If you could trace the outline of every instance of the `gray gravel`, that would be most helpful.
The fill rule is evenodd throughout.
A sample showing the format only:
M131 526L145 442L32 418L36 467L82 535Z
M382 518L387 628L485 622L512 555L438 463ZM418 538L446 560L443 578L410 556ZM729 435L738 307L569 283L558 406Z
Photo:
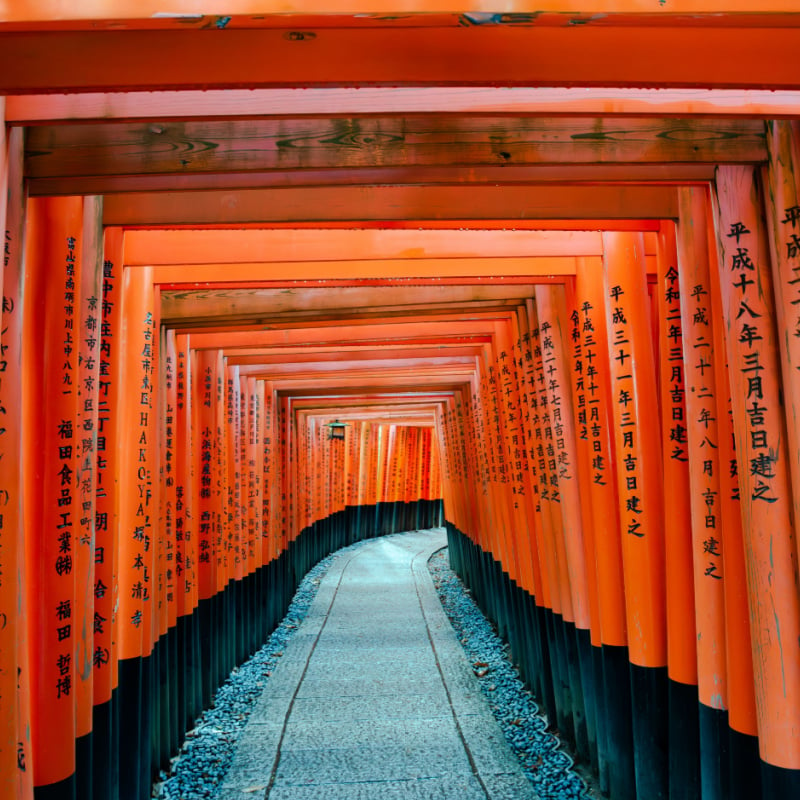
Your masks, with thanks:
M152 796L161 800L211 800L215 797L232 762L239 736L288 642L304 618L316 595L321 579L337 554L334 553L321 561L310 570L302 581L292 601L285 617L260 650L247 661L233 671L217 692L212 707L203 713L189 732L177 756L172 759L171 774L161 773L161 781L154 785ZM363 546L367 542L359 542L338 552L349 551Z
M560 741L546 730L547 722L508 658L508 648L498 636L456 574L450 569L446 548L434 554L429 561L429 568L445 612L454 628L506 739L519 760L523 770L542 800L559 800L593 798L583 781L572 768L572 759L560 749Z
M507 650L448 564L446 547L430 559L429 566L440 599L509 744L518 757L523 770L543 800L565 800L591 797L579 776L572 770L570 757L559 749L559 741L546 731L546 722L507 657ZM259 696L282 655L287 643L299 626L315 597L322 577L337 553L319 562L304 578L284 619L261 650L232 673L217 693L212 707L199 718L173 761L170 775L162 773L160 782L153 786L153 797L162 800L214 800L232 761L239 737ZM344 549L348 551L364 546L364 541Z

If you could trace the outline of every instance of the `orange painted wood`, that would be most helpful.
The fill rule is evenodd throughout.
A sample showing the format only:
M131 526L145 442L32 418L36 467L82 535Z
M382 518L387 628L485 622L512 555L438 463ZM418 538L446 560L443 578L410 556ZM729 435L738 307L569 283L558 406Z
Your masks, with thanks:
M214 379L212 388L213 408L211 440L212 466L212 480L211 493L213 534L211 558L214 565L214 582L211 586L215 594L224 590L230 577L229 571L230 567L229 553L230 541L228 537L227 512L227 492L228 488L225 389L226 380L224 355L221 350L213 351L214 363Z
M657 186L583 186L579 185L497 186L480 185L467 187L431 185L427 186L378 186L296 187L277 189L248 189L231 192L212 190L187 194L175 192L128 193L108 196L104 206L104 224L144 227L182 225L192 226L291 223L313 223L314 228L329 223L360 223L379 222L384 225L409 219L456 224L463 220L504 220L504 227L523 227L526 220L594 219L650 219L673 218L678 214L674 188Z
M780 362L767 235L761 217L762 203L752 169L720 166L716 181L716 223L722 303L727 336L733 413L748 582L760 756L768 764L793 769L800 767L800 751L795 733L800 725L800 703L796 697L800 688L800 663L785 643L797 641L800 634L800 601L796 589L798 580L795 535L791 521L792 500L782 392Z
M178 607L178 577L176 573L176 560L178 545L176 524L177 514L177 486L179 480L176 467L178 371L177 345L175 332L161 328L161 351L163 355L161 360L160 389L158 397L161 410L160 453L160 538L163 545L163 558L160 576L162 587L160 600L165 612L162 634L176 625L179 614Z
M278 434L275 405L272 386L264 381L258 381L263 386L264 396L263 414L264 426L263 451L264 455L263 465L264 497L263 513L264 537L263 548L264 564L271 562L280 553L278 544L280 528L278 522L278 505L281 468L277 458L279 450L276 438Z
M520 587L526 583L526 560L522 552L523 543L528 538L526 509L520 501L523 488L518 461L515 455L513 437L519 434L520 401L517 392L517 380L513 346L517 337L510 321L496 324L495 345L498 352L496 364L498 381L497 390L501 413L501 426L502 434L500 445L503 458L503 490L508 522L506 532L512 559L508 566L509 575Z
M102 198L86 196L83 200L83 215L81 237L80 283L76 285L76 313L73 333L78 356L76 373L78 409L75 449L77 462L75 470L76 566L78 574L83 576L83 582L76 582L76 599L80 615L75 616L75 672L77 695L76 735L81 738L92 732L93 686L95 660L94 627L101 623L95 608L95 595L97 555L96 539L97 445L99 422L100 337L102 332L102 277L103 259Z
M576 297L576 285L567 286L567 305L569 338L564 347L568 359L566 365L571 394L571 404L574 421L575 472L581 493L579 503L583 536L587 595L589 602L591 644L596 647L602 646L600 602L597 566L595 521L590 488L593 480L592 462L594 458L590 436L589 419L590 407L587 401L586 363L583 358L582 329L583 325Z
M495 499L490 503L490 517L487 530L495 534L495 544L493 551L499 561L505 565L510 575L517 579L517 570L518 566L513 546L513 526L507 488L508 474L508 464L506 456L504 399L503 392L503 362L507 359L507 354L498 341L496 324L492 346L486 349L485 354L488 364L487 396L485 406L485 430L490 446L491 480L490 485ZM475 474L475 467L467 461L467 473L470 478ZM466 426L468 422L466 407L461 419L462 426ZM461 430L461 436L465 436L465 430Z
M625 646L627 642L627 625L619 505L616 477L615 447L611 407L611 377L609 360L602 264L590 259L577 259L578 269L575 287L575 301L579 319L581 354L581 372L576 372L579 378L583 375L583 387L586 399L585 423L578 405L577 427L578 443L588 441L591 457L591 479L586 489L590 499L595 533L595 557L594 566L597 576L600 624L602 643L614 646ZM584 425L588 439L584 441Z
M562 529L563 519L559 505L558 483L555 459L547 450L548 444L552 445L552 428L543 359L541 322L538 316L538 304L531 302L528 306L528 320L531 327L531 344L533 356L533 376L535 391L531 396L532 417L539 488L539 495L542 512L542 548L547 585L550 591L551 610L566 621L573 621L571 596L569 590L566 556ZM550 426L550 438L545 435Z
M119 342L119 359L112 366L119 379L118 412L118 434L119 458L118 465L119 517L118 628L119 658L138 658L148 655L153 641L153 609L154 543L153 521L156 515L152 496L153 470L155 466L155 417L157 409L153 402L153 348L156 324L151 274L146 270L123 270L120 294L124 297L119 330L113 333Z
M539 0L534 4L525 1L509 3L505 8L508 16L499 20L479 13L454 15L450 4L441 0L396 0L376 14L374 4L363 0L293 0L280 6L281 14L337 14L364 17L365 24L409 24L415 13L435 14L461 20L487 24L535 24L536 18L530 11L564 13L569 20L573 15L648 13L654 25L659 16L669 18L676 13L696 15L719 12L718 6L710 0L675 0L669 7L659 8L644 0ZM191 2L175 1L172 13L163 13L161 5L153 0L104 0L76 8L65 16L62 5L55 0L23 0L4 9L3 20L31 27L54 20L70 20L66 25L75 25L77 20L93 21L101 26L108 20L125 19L130 27L146 25L154 18L165 27L191 24L202 28L218 18L218 5L208 0ZM280 16L270 22L269 12L275 13L274 4L260 0L232 0L226 8L231 15L236 15L236 25L254 26L263 25L287 26ZM766 13L793 12L797 7L789 0L770 0L762 4L754 0L731 0L725 4L727 13Z
M403 28L330 27L294 32L283 29L179 30L39 31L0 34L0 91L4 94L85 91L112 91L263 87L384 85L670 87L797 89L799 81L791 67L798 31L776 15L768 27L724 26L699 27L587 25L542 27L519 25L481 25ZM673 52L675 58L654 61L653 52ZM136 58L142 51L151 54L148 59ZM260 57L268 50L270 59Z
M192 391L194 359L190 350L190 337L179 334L176 338L177 383L176 390L176 422L175 426L176 444L175 460L176 482L175 528L176 550L177 612L180 617L192 614L198 603L198 568L197 547L199 527L196 482L198 475L195 471L195 450L199 445L199 436L194 435L194 404L199 400Z
M567 348L569 324L564 287L541 286L536 289L536 304L540 335L539 343L542 351L543 375L549 409L543 413L545 447L553 449L546 456L555 462L555 468L550 468L551 478L555 478L560 508L573 620L578 629L590 630L591 599L587 576L587 552L584 539L575 435L575 420L568 369Z
M693 555L691 494L687 406L687 368L684 353L683 325L681 316L683 293L679 278L679 269L684 269L676 251L675 224L664 223L660 234L657 282L654 287L657 303L659 385L665 504L670 508L664 519L665 541L669 543L664 552L666 588L668 669L671 680L688 685L697 686L697 639L695 619L695 572ZM692 250L683 252L683 258L693 258ZM685 190L681 188L679 196L683 201ZM715 501L721 504L723 500L716 494ZM685 217L681 215L682 236Z
M520 586L534 598L539 591L539 569L535 554L536 528L540 523L535 506L533 490L533 477L529 468L529 456L525 417L530 414L524 382L523 323L525 332L528 330L524 304L520 303L516 309L516 314L509 322L509 339L511 359L510 369L512 374L511 395L513 406L509 410L507 433L508 454L511 471L511 499L515 514L515 541L520 567Z
M720 462L723 468L720 475L721 513L725 536L723 554L726 631L726 671L728 682L728 723L730 728L750 736L758 736L751 638L751 625L741 508L741 495L732 412L731 383L725 325L714 325L715 373L718 396L722 409L718 421ZM721 299L719 257L709 195L707 195L705 213L708 247L712 310L716 320L723 321L723 307Z
M658 428L647 423L646 416L658 408L642 240L637 234L605 233L605 310L610 342L611 390L620 513L627 616L628 643L631 662L639 666L660 667L667 665L663 514L663 482Z
M79 559L77 535L80 515L75 478L79 452L78 395L78 346L74 322L80 318L80 278L83 205L81 197L29 201L26 234L23 367L23 407L22 428L25 439L26 574L25 579L30 630L37 634L29 639L31 690L31 770L36 787L68 779L75 771L76 710L79 703L77 659L84 598L75 591L89 580L83 559Z
M195 483L197 515L197 565L199 600L209 599L216 591L218 518L219 514L215 481L216 477L215 470L216 390L217 350L198 350L193 368L192 394L194 405L193 429L198 439L195 449Z
M729 708L726 668L726 635L724 553L726 538L722 513L721 471L730 467L719 459L720 432L718 422L724 404L718 401L715 362L720 355L715 348L714 326L721 325L721 320L715 319L712 301L706 220L707 194L704 190L680 189L681 215L678 239L679 277L683 351L685 364L687 449L689 458L691 517L699 699L706 706L720 710Z
M544 550L543 529L544 521L540 494L539 477L535 448L535 417L533 404L536 397L534 362L530 318L528 307L533 302L530 300L518 309L521 366L519 370L520 386L520 401L524 409L522 418L525 436L525 486L531 515L530 538L527 547L530 554L533 584L529 589L535 596L538 605L547 608L551 608L550 591Z
M18 124L32 124L62 121L125 119L193 119L277 115L283 116L318 115L406 114L421 113L581 115L713 115L762 117L772 119L795 115L800 96L796 91L687 88L677 89L530 87L467 87L461 86L371 87L362 86L355 88L308 88L94 93L29 95L6 97L6 120Z
M265 495L264 488L264 444L265 421L263 416L264 404L264 386L263 381L258 381L252 378L247 379L250 397L251 435L249 453L252 476L251 481L252 527L252 538L254 554L254 569L259 569L265 562L264 556L265 550L264 546L267 530L263 511Z
M268 252L270 262L323 261L341 261L341 254L346 253L353 262L362 260L445 259L439 266L446 268L452 258L503 258L602 255L602 243L599 231L557 230L510 230L474 229L458 230L374 228L345 229L247 228L232 230L212 229L195 230L175 229L130 230L126 234L126 265L146 265L259 263Z
M30 723L30 673L28 663L28 612L25 583L27 571L24 532L26 528L24 499L25 481L22 462L25 443L22 426L24 370L22 362L24 277L23 254L26 202L21 170L22 130L11 130L7 142L0 133L0 184L5 181L6 191L0 205L7 199L1 218L4 222L2 336L2 359L0 363L0 406L3 410L3 424L0 430L0 505L2 509L2 524L0 528L0 656L0 794L16 800L30 800L32 796L32 759Z
M225 360L224 373L225 377L224 396L225 427L224 432L225 445L223 465L227 479L224 503L223 526L227 556L227 579L241 580L244 576L243 549L243 523L246 519L240 506L241 496L242 463L241 448L242 441L240 379L238 366L232 366Z
M800 275L800 131L795 121L774 120L767 123L767 139L769 155L768 169L764 170L769 239L775 291L775 307L778 330L782 332L779 338L786 418L788 452L795 454L800 453L800 335L800 314L797 310L798 300L797 280ZM800 464L795 456L790 461L794 520L800 519Z
M120 554L119 513L121 494L115 477L119 468L117 441L119 427L120 375L122 324L122 298L121 283L124 258L123 232L119 229L110 229L105 233L102 269L99 350L99 366L97 408L95 529L94 604L98 624L94 626L94 700L96 705L109 701L118 683L118 614L115 587L118 581Z
M0 97L0 137L0 221L3 225L5 231L6 211L8 200L9 176L9 161L11 156L10 151L11 146L7 136L7 132L5 111L6 105L4 97Z

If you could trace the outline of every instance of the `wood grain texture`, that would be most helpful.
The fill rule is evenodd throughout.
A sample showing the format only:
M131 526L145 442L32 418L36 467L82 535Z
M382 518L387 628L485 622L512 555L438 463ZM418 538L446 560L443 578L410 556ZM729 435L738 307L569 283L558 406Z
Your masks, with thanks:
M754 163L766 160L765 129L761 120L578 117L570 118L423 115L410 117L391 116L308 119L215 120L48 126L32 128L26 142L26 176L30 178L155 175L238 172L276 173L276 180L288 180L279 174L297 170L341 170L345 180L355 180L346 171L394 168L408 170L405 180L414 180L413 168L457 167L506 167L541 165L589 165L690 163ZM505 180L495 168L483 180ZM381 177L367 174L362 182L374 182Z
M351 169L249 171L220 173L216 172L40 178L29 179L27 183L30 196L89 194L103 195L133 192L231 190L300 187L437 184L484 185L528 185L562 183L657 183L679 185L706 183L713 179L714 165L710 163L649 164L525 165L421 167L384 167Z

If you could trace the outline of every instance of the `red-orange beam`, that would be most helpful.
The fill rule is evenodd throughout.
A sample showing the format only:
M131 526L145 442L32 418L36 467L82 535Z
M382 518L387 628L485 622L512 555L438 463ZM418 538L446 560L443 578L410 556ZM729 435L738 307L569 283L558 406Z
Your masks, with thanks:
M243 30L169 30L55 31L0 34L0 94L79 91L369 85L621 86L636 87L798 88L800 84L794 57L800 43L800 31L776 14L772 27L623 26L588 24L560 27L468 24L462 27L314 28L314 20L303 20L301 30ZM670 53L670 58L654 58L653 53Z

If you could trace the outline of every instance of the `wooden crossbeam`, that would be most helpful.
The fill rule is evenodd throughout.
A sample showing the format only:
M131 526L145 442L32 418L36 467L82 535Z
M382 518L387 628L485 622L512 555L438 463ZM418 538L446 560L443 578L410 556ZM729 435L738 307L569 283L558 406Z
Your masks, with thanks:
M445 230L349 229L277 229L211 230L131 230L125 233L125 265L183 265L257 263L267 258L271 262L340 261L344 255L349 261L374 260L400 260L472 258L530 258L552 256L602 256L601 234L595 230L578 231L534 230ZM648 254L655 254L655 237L646 233L645 240ZM225 268L226 280L231 280Z
M29 196L90 195L103 195L129 192L191 191L333 186L445 184L476 185L496 185L570 183L657 183L684 185L704 183L713 179L714 165L709 163L613 164L582 165L531 165L367 168L361 169L285 170L218 173L121 175L78 177L49 177L28 179Z
M172 285L183 284L183 291L192 290L192 284L200 284L204 288L213 288L214 284L224 283L228 286L237 283L296 280L325 280L345 277L354 282L361 280L410 280L428 278L475 278L483 276L528 278L571 275L576 274L574 257L548 257L488 259L445 259L343 260L339 261L236 264L171 265L156 268L154 277L158 283ZM291 291L291 287L284 287L284 293Z
M104 204L104 224L125 226L224 225L272 223L360 223L364 222L494 220L508 221L505 227L513 228L515 222L543 219L664 219L677 217L676 188L656 186L567 186L469 186L404 186L299 188L185 193L162 192L109 195Z
M647 13L655 20L682 14L696 15L719 12L719 4L713 0L670 0L669 4L657 5L644 0L516 0L503 4L504 13L471 12L453 13L453 3L448 0L394 0L380 4L380 13L376 13L376 4L367 0L287 0L277 3L266 0L228 0L224 5L226 16L220 15L220 4L214 0L175 0L167 6L171 11L164 13L164 3L159 0L98 0L76 4L65 14L62 0L16 0L2 5L2 20L22 26L66 20L61 24L75 26L77 21L84 21L95 26L110 25L112 20L125 20L127 26L202 27L224 28L228 26L286 25L279 16L269 20L268 14L295 15L329 14L354 15L353 22L364 24L408 24L410 14L436 14L437 23L450 16L454 25L462 19L469 25L513 24L532 25L542 14L568 14L570 19L590 19L598 15ZM726 0L726 12L771 14L797 11L795 0Z
M401 115L435 113L496 115L500 114L553 116L648 115L756 117L773 118L795 115L800 104L800 92L783 90L656 89L592 87L505 87L426 86L422 87L348 87L226 90L84 93L10 96L7 101L6 120L11 124L32 125L63 122L130 120L233 119L242 117L353 116L384 114Z
M161 292L161 317L165 324L177 324L183 320L217 322L220 326L235 320L239 324L248 319L271 320L314 318L333 314L337 316L383 316L415 313L438 314L457 309L481 309L488 304L496 307L515 302L533 293L533 284L508 286L495 284L488 286L457 286L339 287L333 293L327 288L308 289L299 285L293 289L218 290L213 288L191 291Z
M777 14L766 27L709 24L701 27L583 24L556 27L508 25L470 25L459 27L334 28L199 30L94 30L0 33L0 94L52 92L312 86L399 85L455 85L755 88L798 89L800 84L795 58L800 42L800 30Z
M199 173L256 172L259 183L271 177L276 185L287 185L292 171L311 171L303 180L310 182L391 183L393 175L414 182L417 168L433 170L433 181L474 179L464 174L469 167L489 168L482 180L536 180L536 173L514 171L519 166L580 165L694 163L752 163L766 161L765 128L761 120L570 117L564 118L424 115L411 117L316 118L221 121L217 120L47 126L33 127L26 138L25 175L30 179L181 175L182 180ZM577 173L574 179L591 179L591 172ZM616 175L616 180L632 180L623 170ZM600 173L599 180L615 177ZM445 167L457 170L450 176ZM204 185L213 186L208 176Z

